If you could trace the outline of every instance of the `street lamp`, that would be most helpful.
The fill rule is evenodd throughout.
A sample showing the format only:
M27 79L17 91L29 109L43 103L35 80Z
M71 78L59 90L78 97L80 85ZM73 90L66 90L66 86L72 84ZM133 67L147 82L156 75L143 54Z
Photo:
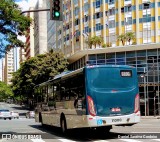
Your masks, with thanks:
M88 41L89 40L88 36L89 37L88 33L83 33L84 38ZM87 47L87 51L86 64L87 64L89 59L88 54L88 44Z
M146 75L144 71L144 74L141 74L140 77L144 79L144 93L145 105L145 117L146 115L146 110L147 112L146 105L147 107L146 101L147 103L146 94ZM144 69L145 71L145 68Z

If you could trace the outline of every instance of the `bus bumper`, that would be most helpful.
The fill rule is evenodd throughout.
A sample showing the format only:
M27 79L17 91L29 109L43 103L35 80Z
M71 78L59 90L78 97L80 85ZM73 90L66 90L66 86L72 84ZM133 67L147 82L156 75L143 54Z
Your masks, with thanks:
M129 114L131 115L114 116L100 117L102 116L94 116L94 117L90 115L87 115L87 119L89 127L96 127L113 125L117 125L121 126L122 124L122 126L126 125L130 125L135 124L140 122L140 112L136 112L138 113Z

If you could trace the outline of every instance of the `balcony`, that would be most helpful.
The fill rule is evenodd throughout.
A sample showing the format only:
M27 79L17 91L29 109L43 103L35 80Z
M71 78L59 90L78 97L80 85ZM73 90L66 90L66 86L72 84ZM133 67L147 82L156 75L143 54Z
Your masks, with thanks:
M124 5L124 6L131 5L132 4L132 0L126 0L128 1L125 0Z

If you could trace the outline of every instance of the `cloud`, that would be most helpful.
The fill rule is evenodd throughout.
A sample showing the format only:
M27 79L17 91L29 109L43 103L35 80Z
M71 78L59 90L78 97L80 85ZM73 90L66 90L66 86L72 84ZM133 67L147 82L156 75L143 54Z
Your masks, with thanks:
M28 0L22 0L17 2L16 2L20 7L22 10L23 11L25 11L29 9L29 5Z

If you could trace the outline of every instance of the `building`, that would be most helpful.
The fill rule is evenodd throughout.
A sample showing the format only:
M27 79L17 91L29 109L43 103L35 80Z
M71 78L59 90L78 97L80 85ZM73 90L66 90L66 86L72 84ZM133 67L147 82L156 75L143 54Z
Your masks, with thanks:
M62 22L50 20L50 11L48 11L47 14L47 43L48 51L52 49L56 49L57 45L57 41L56 43L57 39L56 40L57 35L56 28L58 23L62 23ZM48 9L50 8L50 0L46 0L46 4Z
M34 51L35 49L34 50L35 36L34 38L35 35L34 30L35 32L34 27L35 23L34 22L34 13L32 12L30 12L26 15L32 19L32 22L29 28L26 32L26 39L25 44L26 42L25 53L26 53L25 58L27 61L30 57L34 57L35 53ZM34 9L34 5L30 5L30 6L29 10L33 10Z
M39 12L35 12L33 16L34 22L34 55L43 54L47 52L48 51L47 46L47 25L46 27L47 23L47 12L43 11ZM35 6L35 9L46 9L47 5L46 4L46 0L38 0Z
M139 86L141 101L141 109L142 115L153 115L160 106L159 88L160 80L159 74L160 64L160 60L159 56L160 50L160 13L158 12L160 9L160 2L157 0L125 0L121 1L109 0L85 0L81 1L77 0L63 0L63 22L59 22L56 27L57 31L56 40L56 48L61 48L68 60L70 64L69 68L73 70L80 68L86 65L86 63L94 65L103 64L128 65L136 66L139 77ZM95 35L103 38L104 43L109 44L111 43L112 47L103 48L99 45L95 50L94 45L91 50L86 43L86 39ZM122 46L122 42L117 40L119 35L128 33L129 32L134 32L135 36L135 40L130 43L125 41L125 46ZM148 105L144 106L144 102L145 98L147 100L147 104ZM144 109L147 109L147 114L144 114ZM145 74L145 77L141 78L140 76ZM89 36L84 36L87 32Z
M5 54L5 58L4 61L5 63L3 64L4 66L3 70L5 71L1 71L4 73L4 81L5 83L10 85L11 84L12 74L14 71L14 64L15 66L14 61L14 50L13 47L10 51L9 50L7 54Z

